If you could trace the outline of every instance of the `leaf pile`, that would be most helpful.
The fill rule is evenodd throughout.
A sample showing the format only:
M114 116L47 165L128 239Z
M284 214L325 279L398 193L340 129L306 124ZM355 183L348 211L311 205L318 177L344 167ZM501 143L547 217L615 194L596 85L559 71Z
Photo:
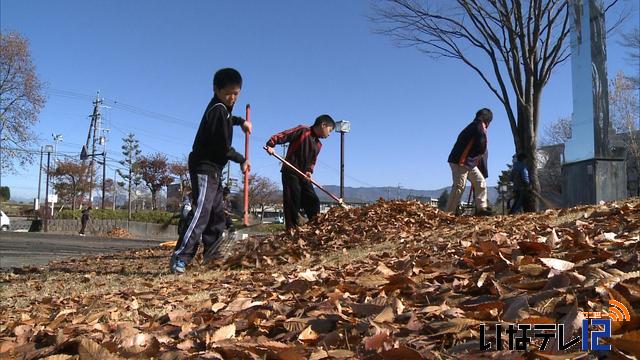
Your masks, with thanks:
M623 303L632 315L630 321L613 321L610 357L640 354L640 270L639 261L640 227L640 202L559 210L513 216L477 217L454 217L417 202L383 202L352 210L333 209L295 232L250 238L240 245L224 266L199 264L196 258L184 276L168 275L169 250L163 248L53 262L47 268L3 274L0 304L0 357L35 358L64 354L81 358L339 359L544 358L587 358L577 347L561 354L538 351L539 338L525 351L480 351L479 330L481 322L491 327L486 341L493 341L493 323L564 323L568 335L579 335L583 311L605 311L611 298ZM503 333L504 349L508 337Z
M123 228L117 227L115 227L109 231L105 233L105 236L115 238L132 238L132 236L129 232L129 231Z

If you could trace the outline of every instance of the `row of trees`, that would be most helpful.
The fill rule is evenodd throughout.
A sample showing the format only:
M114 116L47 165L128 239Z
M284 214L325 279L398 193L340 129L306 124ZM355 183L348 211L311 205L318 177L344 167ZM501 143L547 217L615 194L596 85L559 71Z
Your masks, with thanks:
M178 162L171 163L164 154L159 153L143 155L139 148L139 143L134 134L129 134L123 140L122 151L124 158L120 163L125 169L118 169L117 173L123 181L119 181L109 178L104 179L105 183L105 198L110 198L116 190L116 185L127 188L128 192L129 209L131 209L131 193L142 186L146 187L151 195L151 210L158 208L158 195L162 189L173 182L175 178L184 179L187 167L186 163ZM89 189L94 188L101 189L102 179L96 176L95 169L93 175L89 164L78 159L67 158L59 161L50 172L54 189L61 201L69 205L74 210L89 199L87 198Z
M115 194L118 188L127 189L128 209L132 209L133 194L141 189L147 190L151 196L151 210L159 209L159 195L163 189L177 181L181 186L180 198L189 192L191 188L187 160L170 162L164 154L158 153L146 155L142 154L139 143L134 134L130 133L123 140L122 150L123 158L119 163L122 167L116 171L121 181L109 178L105 179L104 194L106 206L114 206ZM55 166L50 172L54 189L60 200L74 210L84 203L88 201L87 195L90 188L102 190L100 177L90 173L91 169L90 165L78 159L66 158L57 162ZM253 173L250 178L249 195L251 209L257 210L269 205L280 203L277 184L271 180ZM239 194L237 202L242 199L243 194Z

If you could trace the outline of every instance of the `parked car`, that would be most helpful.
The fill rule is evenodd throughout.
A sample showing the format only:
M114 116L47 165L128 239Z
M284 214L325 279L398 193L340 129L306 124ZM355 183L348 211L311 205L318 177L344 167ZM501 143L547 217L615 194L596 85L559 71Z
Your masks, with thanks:
M274 223L279 224L284 224L284 217L282 216L278 216L276 217L275 218Z
M3 231L8 231L10 228L10 220L8 216L2 211L0 211L0 230Z

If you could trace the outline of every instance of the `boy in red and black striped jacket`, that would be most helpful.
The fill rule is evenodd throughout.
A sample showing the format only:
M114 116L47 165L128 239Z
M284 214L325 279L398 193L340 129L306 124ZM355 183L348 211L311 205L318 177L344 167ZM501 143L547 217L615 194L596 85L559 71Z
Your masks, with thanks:
M290 143L285 159L299 170L311 178L317 157L322 147L320 140L328 137L335 127L335 121L328 115L320 115L311 127L302 125L286 130L271 137L267 143L267 152L272 155L275 151L274 147L279 144ZM308 219L312 220L319 212L320 208L319 200L310 181L297 174L284 164L282 168L283 201L286 229L298 227L298 210L303 208Z

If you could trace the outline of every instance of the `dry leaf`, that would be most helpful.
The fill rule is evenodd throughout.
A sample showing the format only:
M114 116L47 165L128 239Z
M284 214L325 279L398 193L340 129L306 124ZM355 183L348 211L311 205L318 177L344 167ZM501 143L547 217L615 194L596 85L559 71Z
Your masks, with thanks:
M211 337L209 341L212 342L217 342L221 340L230 339L235 337L236 328L235 323L226 326L224 326L215 331Z
M377 315L374 319L375 322L382 323L389 322L389 323L393 322L394 318L395 318L393 309L390 307L386 307L381 313Z
M315 342L318 338L319 337L317 333L316 332L312 330L311 326L309 326L303 330L298 337L299 340L303 342Z
M575 264L571 262L559 259L553 258L540 258L540 261L550 268L553 269L563 271L569 270L573 268Z

